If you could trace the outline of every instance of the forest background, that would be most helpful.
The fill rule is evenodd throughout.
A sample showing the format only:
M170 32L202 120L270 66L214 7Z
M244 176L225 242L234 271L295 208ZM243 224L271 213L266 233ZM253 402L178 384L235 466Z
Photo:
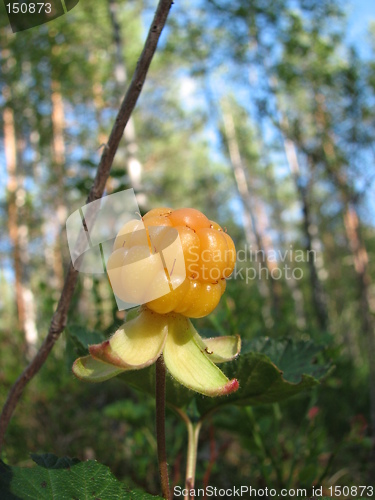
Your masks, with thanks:
M291 399L271 405L231 407L218 413L202 431L197 474L197 484L301 487L369 484L375 461L375 268L375 196L375 11L369 6L333 0L235 0L199 0L174 3L140 99L127 127L106 186L106 195L133 187L142 213L157 206L195 207L226 227L242 254L219 307L209 317L193 321L199 331L208 335L239 333L245 341L288 338L321 345L332 368L317 388ZM0 404L5 401L7 393L44 338L62 288L65 273L70 261L64 225L72 210L84 203L123 94L134 71L156 3L149 1L96 0L94 5L82 0L70 13L45 25L15 34L11 33L1 4L0 51L0 111L1 115L0 186L0 313ZM68 325L39 374L28 386L9 426L2 458L8 463L30 466L29 452L49 452L102 462L129 486L159 494L153 400L114 379L98 387L81 383L72 376L71 365L77 354L76 336L83 331L114 332L126 313L119 312L107 281L92 275L81 275L69 315ZM173 484L183 484L185 429L172 413L167 413L168 457Z

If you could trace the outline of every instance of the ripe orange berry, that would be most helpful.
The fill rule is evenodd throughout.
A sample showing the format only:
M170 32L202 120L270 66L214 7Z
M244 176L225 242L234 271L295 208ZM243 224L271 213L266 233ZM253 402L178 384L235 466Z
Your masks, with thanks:
M189 208L175 210L164 207L151 210L142 219L128 222L119 232L115 241L113 251L107 263L107 269L111 284L117 297L127 303L146 303L147 307L158 314L166 314L170 312L176 312L186 316L198 318L209 314L217 306L226 287L226 280L233 271L236 257L234 243L227 233L216 223L210 220L198 210ZM180 276L185 273L169 271L163 258L161 263L160 254L176 241L176 230L182 247L186 273L186 277ZM153 288L160 292L161 297L154 299L150 289L151 282Z
M199 211L195 209L189 208L184 209L178 209L174 211L168 216L174 227L179 226L185 226L189 227L195 231L201 228L210 228L210 222L208 218L204 214Z
M197 280L196 281L190 280L190 288L185 297L185 300L178 305L174 311L180 313L188 317L197 318L205 316L214 310L218 304L222 295L222 290L219 283L212 284L208 283L203 283Z
M217 306L226 287L226 280L233 271L236 257L234 243L227 233L215 222L210 220L202 213L196 209L188 208L174 210L166 208L152 210L142 218L148 227L152 226L154 221L159 224L159 217L163 219L167 225L171 224L178 232L184 255L186 271L186 280L179 288L164 296L147 303L148 307L156 312L161 313L173 311L187 316L196 318L206 316ZM176 292L181 288L181 293Z
M220 280L224 275L223 273L227 266L226 261L226 255L229 249L227 242L223 235L223 232L215 229L208 228L198 229L197 234L201 244L201 251L199 264L203 281L212 282Z
M142 218L144 221L150 218L157 216L163 216L170 215L172 211L172 209L165 207L161 207L159 208L153 209L143 216Z

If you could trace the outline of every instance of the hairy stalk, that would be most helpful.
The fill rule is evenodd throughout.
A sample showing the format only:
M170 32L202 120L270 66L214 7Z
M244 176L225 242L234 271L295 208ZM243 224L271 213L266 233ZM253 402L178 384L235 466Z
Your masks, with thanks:
M185 423L187 428L188 434L188 441L187 460L186 465L185 488L187 490L187 494L184 496L184 500L190 500L190 495L189 493L190 489L194 488L195 482L196 467L199 436L203 421L205 417L201 419L194 425L188 416L185 412L178 408L173 406L173 410L178 414Z
M102 197L114 158L125 128L133 111L144 84L148 70L155 52L159 38L167 19L173 0L160 0L149 30L145 44L132 79L118 113L108 141L104 148L93 185L87 199L87 204ZM24 370L13 385L9 393L0 418L0 452L2 447L7 427L18 402L28 382L38 373L66 325L70 305L77 282L78 272L70 265L56 310L51 321L48 333L39 350L28 366Z
M187 459L186 474L185 487L189 490L194 488L195 482L196 467L199 436L202 424L202 421L200 421L196 424L190 423L190 428L188 428L188 446ZM188 491L187 499L190 500L190 496Z
M166 457L165 423L165 406L166 384L166 370L163 358L161 354L156 363L156 384L155 388L156 406L156 428L157 446L159 469L162 491L163 497L168 500L172 499L171 497L169 485L168 468Z

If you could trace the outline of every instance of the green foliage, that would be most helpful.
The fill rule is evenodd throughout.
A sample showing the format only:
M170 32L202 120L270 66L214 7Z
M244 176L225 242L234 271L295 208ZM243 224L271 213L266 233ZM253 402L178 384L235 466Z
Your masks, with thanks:
M243 350L239 358L223 366L224 371L229 378L237 378L240 383L240 389L235 393L224 398L215 398L212 402L209 398L200 399L197 405L200 412L204 414L218 407L229 404L234 404L243 406L276 403L300 393L317 385L321 376L326 373L327 367L311 364L316 360L315 355L323 349L317 347L311 342L302 342L294 343L290 340L282 341L273 341L269 339L250 343ZM258 348L260 352L254 350L254 343ZM281 366L285 367L285 372L282 371Z
M80 325L69 325L67 332L70 339L71 339L78 354L79 355L83 355L87 353L87 349L88 345L95 344L102 342L104 337L102 333L94 331L88 330L84 327Z
M104 410L104 415L110 418L121 421L125 421L129 423L134 424L141 421L145 419L149 416L150 412L150 407L145 404L136 404L129 400L120 400L106 406Z
M324 356L322 357L326 346L317 344L312 341L293 340L291 339L275 340L264 337L250 341L245 340L243 343L242 353L246 353L253 352L262 353L269 357L272 361L282 372L284 379L291 383L300 383L301 374L312 376L319 379L326 374L329 365L324 363Z
M123 484L116 480L108 468L94 461L81 462L78 460L65 457L59 458L51 454L31 455L37 466L32 468L10 467L0 461L0 482L1 498L5 500L14 500L18 499L27 500L49 500L53 498L59 498L59 500L87 500L91 499L112 500L116 499L121 500L144 500L158 498L148 494L129 491Z
M104 339L104 335L100 332L89 330L81 325L69 325L65 331L67 342L65 354L66 364L68 370L71 370L72 365L76 358L82 355L84 355L88 353L87 347L88 345L102 342Z

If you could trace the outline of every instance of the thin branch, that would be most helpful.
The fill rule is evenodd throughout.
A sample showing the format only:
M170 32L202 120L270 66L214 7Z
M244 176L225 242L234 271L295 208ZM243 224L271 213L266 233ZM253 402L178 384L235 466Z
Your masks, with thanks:
M87 204L102 197L114 158L126 125L133 111L144 84L148 70L155 52L159 38L164 27L173 1L169 0L160 0L149 30L146 41L131 82L122 103L111 132L108 142L103 151L94 182L87 199ZM48 333L38 352L16 381L10 391L0 418L0 450L1 450L8 424L25 387L32 378L38 373L67 323L68 312L77 282L78 272L70 265L57 308L52 318Z
M156 362L156 385L155 389L156 405L156 430L157 444L158 460L161 484L163 496L165 499L170 500L171 496L169 485L168 466L166 456L166 445L165 422L165 410L166 388L166 370L162 354Z

